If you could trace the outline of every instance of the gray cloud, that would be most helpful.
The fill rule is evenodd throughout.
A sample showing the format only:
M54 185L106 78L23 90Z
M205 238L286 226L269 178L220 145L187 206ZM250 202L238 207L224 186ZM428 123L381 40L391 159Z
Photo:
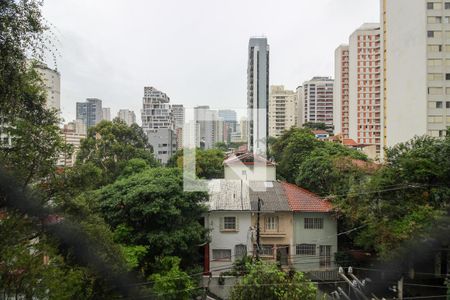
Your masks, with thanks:
M283 84L292 89L314 75L333 75L334 50L339 44L347 42L349 36L361 23L379 21L379 0L319 0L309 1L287 0L274 1L248 0L136 0L130 1L108 0L46 0L44 4L44 15L58 29L54 32L60 40L58 66L61 73L61 100L64 119L69 120L75 118L75 102L90 97L98 97L104 101L104 106L112 108L113 116L121 108L131 108L139 117L144 85L151 85L168 93L173 103L181 103L189 107L202 104L214 107L246 107L246 75L247 43L250 36L263 34L268 37L271 48L271 84Z

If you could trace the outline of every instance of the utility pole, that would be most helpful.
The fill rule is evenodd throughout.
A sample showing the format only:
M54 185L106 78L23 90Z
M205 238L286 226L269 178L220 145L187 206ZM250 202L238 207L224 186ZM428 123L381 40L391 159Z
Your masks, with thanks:
M262 200L258 197L257 208L257 218L256 237L256 247L257 245L256 252L256 258L258 262L260 259L260 218L261 204Z

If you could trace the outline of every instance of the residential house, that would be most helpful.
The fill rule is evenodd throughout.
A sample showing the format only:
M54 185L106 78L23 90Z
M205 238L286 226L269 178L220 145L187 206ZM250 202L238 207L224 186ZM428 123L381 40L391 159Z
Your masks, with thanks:
M248 188L244 186L242 180L228 180L218 179L210 181L209 188L208 212L205 216L205 225L210 231L210 242L205 248L205 273L219 273L231 269L235 260L243 257L252 253L252 239L253 229L251 226L250 200L248 194Z
M231 269L234 262L246 255L256 256L258 250L261 259L275 261L286 269L293 267L299 271L312 272L317 275L334 268L334 256L337 251L337 222L332 213L332 207L329 202L310 192L293 184L276 181L251 181L247 184L241 180L221 180L212 180L209 187L209 193L208 212L205 217L205 224L210 231L210 242L205 251L205 272L218 273ZM259 216L260 239L259 244L257 242L258 212Z
M260 257L265 260L271 260L276 261L283 266L288 267L291 263L290 259L293 242L293 215L281 182L275 181L251 181L249 191L252 213L252 223L253 227L257 228L258 200L260 203L260 243L259 247L260 253ZM254 253L257 249L256 240L254 241Z
M293 244L294 248L291 262L295 269L301 271L327 270L335 267L334 262L334 255L337 251L337 221L332 212L332 205L315 194L296 185L284 182L283 181L282 185L291 209L293 213Z
M224 167L225 179L242 180L248 184L249 181L271 181L276 179L276 166L274 162L270 161L259 155L255 154L251 152L235 152L228 157L224 162Z

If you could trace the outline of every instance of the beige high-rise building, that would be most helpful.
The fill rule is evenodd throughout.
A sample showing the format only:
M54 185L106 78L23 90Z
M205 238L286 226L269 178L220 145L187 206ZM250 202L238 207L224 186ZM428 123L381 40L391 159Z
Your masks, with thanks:
M77 154L78 154L81 143L81 140L86 138L86 127L84 123L78 119L74 121L64 125L64 127L61 131L61 136L63 140L66 145L72 145L73 149L72 153L61 153L58 160L57 165L64 167L72 167L75 163Z
M127 109L120 109L117 116L119 119L123 121L129 126L136 122L136 116L134 112L134 111Z
M61 110L60 103L60 73L55 69L49 68L46 64L42 63L36 63L36 71L40 74L46 89L47 97L46 103L46 107L55 109L59 111Z
M289 129L294 126L297 126L299 117L298 102L297 93L293 91L284 89L284 86L280 85L274 85L270 87L269 100L269 136L273 137L277 137L281 136L282 132Z
M446 135L446 128L450 126L450 2L441 0L381 0L381 17L382 35L381 42L384 50L382 54L383 74L383 100L385 115L385 142L386 146L392 146L400 142L404 142L418 135L426 134L437 137Z
M378 23L366 23L353 32L349 40L349 45L342 45L337 48L335 52L335 98L334 102L335 130L335 134L342 134L343 138L350 138L362 145L375 145L377 156L382 158L383 154L383 119L381 82L382 84L380 26Z

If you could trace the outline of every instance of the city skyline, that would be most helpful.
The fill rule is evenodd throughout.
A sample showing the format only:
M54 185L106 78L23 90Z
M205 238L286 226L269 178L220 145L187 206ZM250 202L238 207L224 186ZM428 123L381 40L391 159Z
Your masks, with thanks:
M246 77L247 59L242 53L250 37L264 34L271 43L271 84L281 84L291 90L312 76L330 76L334 74L334 48L362 23L379 20L379 2L375 0L357 1L315 1L311 3L288 2L281 6L274 2L251 2L241 5L243 10L235 10L233 3L218 4L208 16L195 17L202 12L193 11L189 18L181 15L187 3L178 5L157 1L151 5L143 1L137 1L131 6L112 1L107 6L101 1L91 3L80 1L64 2L48 0L44 4L44 11L47 18L56 28L55 33L60 42L56 44L60 55L57 59L58 70L61 74L61 103L62 115L66 122L76 119L74 103L92 97L100 98L111 110L112 116L124 108L135 111L139 120L142 86L154 86L170 94L173 102L192 108L199 105L208 105L219 109L230 108L238 110L246 108ZM257 21L241 17L249 14L254 7L261 16ZM160 16L147 16L148 8L160 8ZM283 18L274 22L270 16L275 12L283 12ZM244 20L230 25L222 15L228 15L234 19ZM174 13L173 26L162 22L170 14ZM359 12L350 19L347 15L348 9ZM126 21L115 25L118 15ZM211 3L200 1L199 5L210 7ZM204 28L199 27L206 20L211 24ZM199 84L205 89L200 95L197 91ZM321 12L318 17L312 18L313 12ZM304 30L311 26L316 27L316 31ZM316 34L328 37L318 40ZM74 69L69 66L76 62L78 67ZM123 41L117 42L118 35ZM230 82L225 87L222 82ZM46 61L53 68L52 62ZM135 14L142 17L131 17Z

